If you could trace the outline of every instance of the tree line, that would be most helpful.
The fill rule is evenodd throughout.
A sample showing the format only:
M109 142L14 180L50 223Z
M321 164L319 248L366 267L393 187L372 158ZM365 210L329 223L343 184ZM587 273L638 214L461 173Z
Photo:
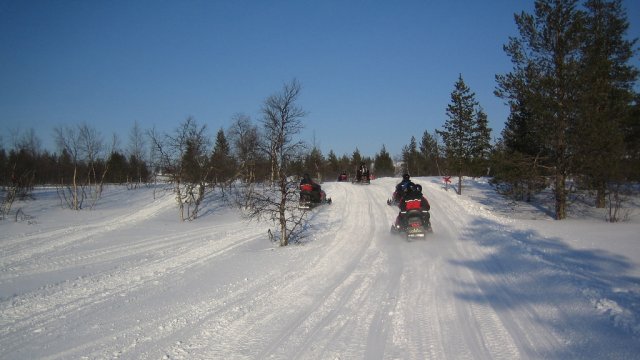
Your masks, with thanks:
M119 147L119 139L110 139L116 143L106 145L104 136L92 125L85 123L61 127L54 129L57 152L42 148L42 142L32 129L6 137L10 145L0 142L0 187L5 190L14 186L20 188L21 197L27 197L33 186L102 183L126 185L133 188L165 178L168 174L181 171L186 182L202 177L210 184L221 184L234 179L261 181L270 178L270 164L264 144L264 135L248 115L236 114L233 118L233 124L227 129L219 129L212 138L205 123L200 125L195 118L189 117L180 123L173 133L160 134L154 129L142 130L136 123L131 130L128 147ZM376 168L378 176L395 176L394 160L384 145L374 157L363 155L357 147L352 153L339 156L331 149L326 156L318 147L306 145L300 154L291 160L290 167L295 174L309 173L320 181L334 181L341 172L354 173L359 164L364 163ZM182 154L176 159L168 155L169 148Z
M114 136L108 143L91 125L83 124L55 129L57 152L42 151L33 131L13 135L11 148L0 147L0 184L5 191L5 198L29 195L29 190L39 184L57 185L62 202L76 210L96 203L104 183L119 183L134 187L160 179L171 181L180 199L182 220L195 218L204 195L214 187L227 188L238 179L245 184L272 183L307 172L319 180L333 180L342 172L352 173L359 164L366 163L376 176L392 176L404 171L416 176L444 175L458 177L457 192L462 193L462 177L489 175L504 192L518 200L529 200L534 193L551 186L554 192L556 219L566 218L567 194L576 187L595 191L598 207L604 207L608 197L614 196L622 183L640 180L640 97L634 90L639 70L629 63L636 53L636 39L625 39L629 24L620 0L537 0L533 14L523 12L514 16L519 34L510 38L503 48L513 65L511 72L496 75L496 95L510 107L510 114L498 139L493 142L486 114L461 74L455 81L442 128L412 136L397 158L393 159L384 145L373 157L361 154L357 147L352 153L339 156L331 149L325 156L317 147L299 142L294 138L303 126L301 120L306 113L295 105L301 88L297 80L284 85L282 91L266 98L258 122L243 113L234 114L230 128L217 130L215 137L210 136L207 126L190 117L181 122L173 132L161 133L153 129L143 130L136 124L132 127L125 149Z

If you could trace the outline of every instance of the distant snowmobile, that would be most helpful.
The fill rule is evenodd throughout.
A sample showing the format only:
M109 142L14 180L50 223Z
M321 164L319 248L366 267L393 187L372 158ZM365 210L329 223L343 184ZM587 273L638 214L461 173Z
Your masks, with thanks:
M355 184L370 184L370 174L369 170L364 163L361 163L356 172L356 177L354 181L352 182Z

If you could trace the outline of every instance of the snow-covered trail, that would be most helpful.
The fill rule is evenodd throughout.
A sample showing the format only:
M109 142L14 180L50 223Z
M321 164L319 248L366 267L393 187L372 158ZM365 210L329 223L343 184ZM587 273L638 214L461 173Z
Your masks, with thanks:
M558 256L533 249L531 241L546 241L534 233L517 229L508 219L496 216L477 203L442 190L436 179L419 179L431 203L434 232L424 240L407 241L388 232L398 210L385 204L397 180L382 178L365 187L342 182L323 185L334 204L315 209L310 215L309 238L301 245L275 249L266 239L266 225L244 222L232 211L222 210L191 223L178 223L171 198L136 202L112 215L99 213L83 227L58 225L25 234L18 239L0 236L2 248L0 279L0 351L3 359L45 358L50 359L88 358L166 359L263 358L288 359L481 359L556 358L631 358L640 352L640 344L622 335L603 317L598 317L590 300L606 278L575 263L559 262Z

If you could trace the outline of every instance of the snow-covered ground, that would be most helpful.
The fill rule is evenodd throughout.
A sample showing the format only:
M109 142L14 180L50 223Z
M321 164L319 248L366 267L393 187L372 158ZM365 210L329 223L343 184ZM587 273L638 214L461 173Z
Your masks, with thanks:
M181 223L172 195L155 193L152 189L108 188L95 209L77 212L62 209L54 191L37 190L37 200L13 205L21 211L21 221L0 221L0 359L538 359L639 359L640 345L640 212L636 210L629 222L610 224L597 212L581 213L565 221L552 221L543 207L514 205L498 196L484 180L466 180L462 197L443 189L439 178L418 178L432 206L433 233L426 239L409 242L388 232L397 211L385 203L398 179L381 178L366 186L332 182L323 185L334 204L315 209L310 218L309 236L301 243L281 249L267 239L268 224L243 221L236 211L215 200L207 204L198 221Z

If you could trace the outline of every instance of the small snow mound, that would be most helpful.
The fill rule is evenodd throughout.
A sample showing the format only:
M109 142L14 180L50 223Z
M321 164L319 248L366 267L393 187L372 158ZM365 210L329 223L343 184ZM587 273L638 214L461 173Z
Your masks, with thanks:
M622 329L631 333L636 336L640 335L640 322L632 309L617 301L603 296L597 290L584 290L585 295L588 297L595 308L601 315L606 316L610 318L615 327Z
M640 335L640 325L633 312L619 305L617 302L610 299L601 299L596 302L595 306L601 313L609 316L612 320L615 326L632 332L635 335Z

